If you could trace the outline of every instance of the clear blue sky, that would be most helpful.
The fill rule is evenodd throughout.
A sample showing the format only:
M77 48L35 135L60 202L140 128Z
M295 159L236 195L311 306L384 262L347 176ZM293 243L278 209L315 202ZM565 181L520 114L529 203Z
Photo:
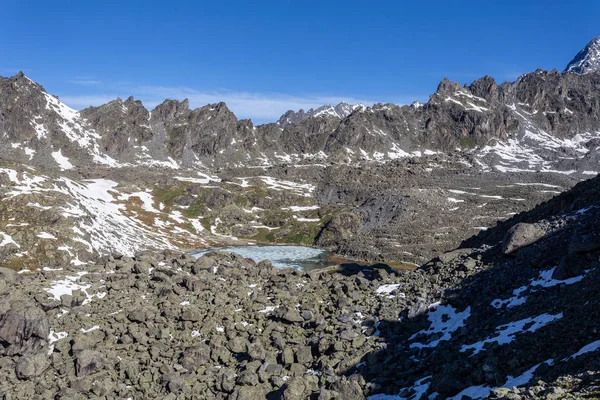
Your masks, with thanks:
M600 2L594 1L413 1L192 1L47 1L3 0L0 7L0 76L10 76L21 70L74 108L100 104L114 98L133 95L151 107L166 98L189 98L194 107L223 99L239 117L249 117L258 122L271 121L288 108L306 107L346 99L350 101L408 103L414 100L426 101L444 76L465 84L487 74L500 81L513 80L521 74L540 68L562 70L571 58L592 38L599 35Z

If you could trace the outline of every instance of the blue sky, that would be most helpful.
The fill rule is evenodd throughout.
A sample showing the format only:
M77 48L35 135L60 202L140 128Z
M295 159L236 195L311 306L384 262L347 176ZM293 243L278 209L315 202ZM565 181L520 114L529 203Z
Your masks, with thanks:
M134 95L151 108L166 98L189 99L193 107L223 100L241 118L251 118L258 123L272 121L288 109L306 108L341 101L372 103L377 102L409 103L415 100L426 101L443 77L467 83L487 74L500 81L511 80L537 68L562 70L574 55L592 38L599 34L600 1L578 1L576 6L564 1L398 1L209 1L47 1L3 0L0 17L0 76L11 76L20 70L76 109Z

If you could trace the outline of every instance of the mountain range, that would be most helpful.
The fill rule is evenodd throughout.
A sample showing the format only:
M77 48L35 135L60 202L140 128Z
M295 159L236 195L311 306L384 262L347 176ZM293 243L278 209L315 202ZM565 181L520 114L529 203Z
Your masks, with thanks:
M173 168L187 167L196 168L226 166L268 166L278 164L350 163L362 161L382 161L431 153L481 150L481 162L493 168L514 168L532 170L550 169L566 160L582 159L597 145L600 114L596 106L600 101L596 88L600 83L600 76L595 72L600 62L597 56L598 38L594 40L575 57L564 73L539 71L520 76L515 82L498 83L488 75L465 86L444 79L427 103L402 106L391 104L325 106L307 111L288 111L278 122L256 126L249 120L238 120L223 102L190 110L188 101L166 100L150 111L132 97L79 111L71 109L37 83L20 73L12 77L0 79L0 130L4 133L0 139L2 158L26 162L36 165L52 165L64 169L93 163L110 167L139 165ZM534 158L523 155L532 151L537 154Z

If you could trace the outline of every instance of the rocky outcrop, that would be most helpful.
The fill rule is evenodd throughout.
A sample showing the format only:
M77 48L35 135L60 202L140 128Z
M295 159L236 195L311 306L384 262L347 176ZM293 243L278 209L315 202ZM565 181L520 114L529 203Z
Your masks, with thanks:
M358 213L346 212L335 215L330 221L326 223L316 239L316 244L325 247L330 247L344 241L344 240L348 239L358 232L363 223L362 218Z
M119 98L99 107L90 107L85 109L80 112L81 117L85 119L101 136L100 142L101 148L108 155L115 158L123 158L127 152L134 152L147 142L151 141L154 135L149 124L150 117L149 113L139 100L135 101L133 97L130 97L124 101Z
M523 247L527 246L536 242L544 237L547 233L546 229L542 226L536 224L518 223L511 228L505 235L502 245L502 251L508 255Z

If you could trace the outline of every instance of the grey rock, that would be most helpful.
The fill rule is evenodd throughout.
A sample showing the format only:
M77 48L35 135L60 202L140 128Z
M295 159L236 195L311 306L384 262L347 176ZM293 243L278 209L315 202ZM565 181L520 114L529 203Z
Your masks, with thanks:
M269 391L271 391L267 387L258 385L260 386L244 386L236 388L235 393L230 397L234 400L262 400L266 398Z
M316 377L312 376L305 376L303 377L294 377L285 385L282 396L282 400L295 400L306 399L310 397L312 393L318 391L317 382Z
M8 285L12 284L18 280L18 274L14 271L10 269L6 268L0 267L0 281L3 281Z
M105 358L100 352L92 350L83 350L77 355L76 364L76 373L77 377L84 377L94 373L98 372L104 368Z
M280 307L273 311L274 316L283 320L284 321L289 323L304 322L304 319L297 310L286 307Z
M351 400L360 400L365 398L363 391L360 385L354 380L349 380L343 379L333 384L333 390L337 392L338 398L341 398Z
M298 363L303 364L309 366L311 365L313 360L312 351L310 346L301 346L303 347L298 348L295 353L296 361Z
M200 311L197 309L192 307L188 307L183 310L181 319L185 321L196 322L200 321L202 319L202 315Z
M6 297L0 300L0 342L4 342L11 346L11 352L14 354L23 354L31 352L35 352L45 343L50 331L50 327L48 319L45 313L26 299L22 298L15 294Z
M502 247L503 253L508 255L524 247L532 244L543 238L547 232L545 228L538 224L518 223L511 228L506 234L503 240Z
M182 353L180 363L187 369L192 371L210 362L211 358L211 350L209 346L205 344L200 344L188 348Z
M43 352L38 353L33 355L26 355L21 357L17 363L15 370L16 374L19 379L30 379L38 376L42 374L50 365L50 360L48 355Z
M237 336L232 339L228 342L226 346L231 352L236 353L243 353L247 351L248 349L249 344L248 340L242 337Z
M473 249L463 248L462 248L447 252L442 254L438 257L440 261L444 263L448 263L458 258L467 256L472 253Z
M128 319L133 322L141 323L146 321L146 310L142 308L137 308L133 310L131 310L128 314Z

